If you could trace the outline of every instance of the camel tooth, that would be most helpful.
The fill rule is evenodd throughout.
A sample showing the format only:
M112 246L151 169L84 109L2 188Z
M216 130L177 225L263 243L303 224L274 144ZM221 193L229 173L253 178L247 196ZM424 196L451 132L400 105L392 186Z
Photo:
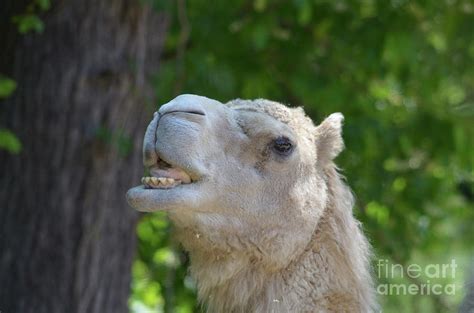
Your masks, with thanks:
M143 177L142 179L142 183L143 183L145 187L149 188L151 187L150 184L150 177Z
M172 178L166 177L156 177L153 176L149 177L142 177L141 180L142 184L147 188L152 188L156 189L165 188L169 188L174 187L182 183L180 180L176 180Z

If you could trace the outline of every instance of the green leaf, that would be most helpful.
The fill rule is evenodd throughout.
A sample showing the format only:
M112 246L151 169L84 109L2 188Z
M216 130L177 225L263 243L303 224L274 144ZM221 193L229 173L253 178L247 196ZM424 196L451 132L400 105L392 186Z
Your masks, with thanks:
M9 151L10 153L17 154L21 151L22 146L21 143L15 134L14 134L10 131L6 129L0 129L0 149L3 149Z
M263 50L266 46L268 42L269 36L268 29L265 25L259 24L261 25L258 25L253 29L252 36L253 43L256 50Z
M389 217L389 209L385 206L375 201L372 201L366 205L366 214L370 217L377 221L380 225L386 225L388 221Z
M312 7L310 2L308 1L304 1L301 6L299 10L298 19L298 23L303 26L307 25L311 20L312 16Z
M267 1L265 0L255 0L254 3L254 7L255 11L259 12L263 12L265 9L267 5Z
M46 11L50 8L51 4L50 0L36 0L36 2L37 6L41 9L39 10Z
M26 34L30 32L34 31L37 33L42 33L44 30L44 24L40 18L37 15L33 14L25 14L21 15L18 15L13 17L13 22L17 25L18 29L18 31L22 34Z
M5 98L11 95L16 88L16 82L13 80L7 77L3 76L0 75L0 99L3 98Z
M128 156L131 152L133 148L133 143L130 137L120 132L117 136L116 141L116 145L119 153L121 157L125 157Z
M101 141L106 144L111 144L113 139L113 136L112 131L105 126L100 126L97 130L95 136L96 134L96 138L97 138Z

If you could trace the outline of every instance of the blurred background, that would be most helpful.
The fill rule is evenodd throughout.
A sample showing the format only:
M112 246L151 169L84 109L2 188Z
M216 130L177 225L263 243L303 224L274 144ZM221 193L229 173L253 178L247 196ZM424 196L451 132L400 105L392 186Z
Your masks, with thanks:
M195 298L194 283L187 273L188 258L172 240L172 227L164 214L137 215L125 205L124 192L138 183L142 172L140 152L143 133L154 110L180 93L197 93L224 102L236 98L266 98L294 106L302 106L317 124L333 111L345 114L344 136L346 148L337 161L357 198L354 214L359 218L374 249L374 274L379 284L455 284L455 294L379 294L383 312L458 312L474 265L474 2L470 0L294 0L288 1L250 0L224 1L182 0L170 1L54 0L6 1L1 4L0 117L0 281L8 283L8 290L0 291L0 312L28 312L33 305L36 312L201 312ZM377 271L378 259L402 266L457 263L455 274L433 279L424 275L414 280L401 272L388 277Z

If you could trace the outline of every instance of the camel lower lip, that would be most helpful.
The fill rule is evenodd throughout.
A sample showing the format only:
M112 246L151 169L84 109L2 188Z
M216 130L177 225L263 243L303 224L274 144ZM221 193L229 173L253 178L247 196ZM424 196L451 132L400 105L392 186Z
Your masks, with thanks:
M127 201L132 207L139 211L146 212L158 211L163 210L167 211L175 209L179 209L185 206L196 202L199 195L198 190L199 186L195 183L191 183L189 184L184 184L178 185L172 188L155 188L151 189L143 185L137 186L129 190L126 195Z

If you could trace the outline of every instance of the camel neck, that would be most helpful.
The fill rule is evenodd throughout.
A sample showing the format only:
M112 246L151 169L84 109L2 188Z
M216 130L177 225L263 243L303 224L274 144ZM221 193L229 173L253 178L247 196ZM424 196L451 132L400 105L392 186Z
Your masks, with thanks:
M191 273L197 281L199 299L206 304L209 312L365 312L370 312L373 305L371 278L366 267L368 245L355 220L350 216L338 216L337 212L328 212L321 219L318 228L306 249L285 268L269 271L254 258L243 253L207 250L206 253L191 251ZM346 231L340 228L346 226ZM341 219L350 219L342 222Z

